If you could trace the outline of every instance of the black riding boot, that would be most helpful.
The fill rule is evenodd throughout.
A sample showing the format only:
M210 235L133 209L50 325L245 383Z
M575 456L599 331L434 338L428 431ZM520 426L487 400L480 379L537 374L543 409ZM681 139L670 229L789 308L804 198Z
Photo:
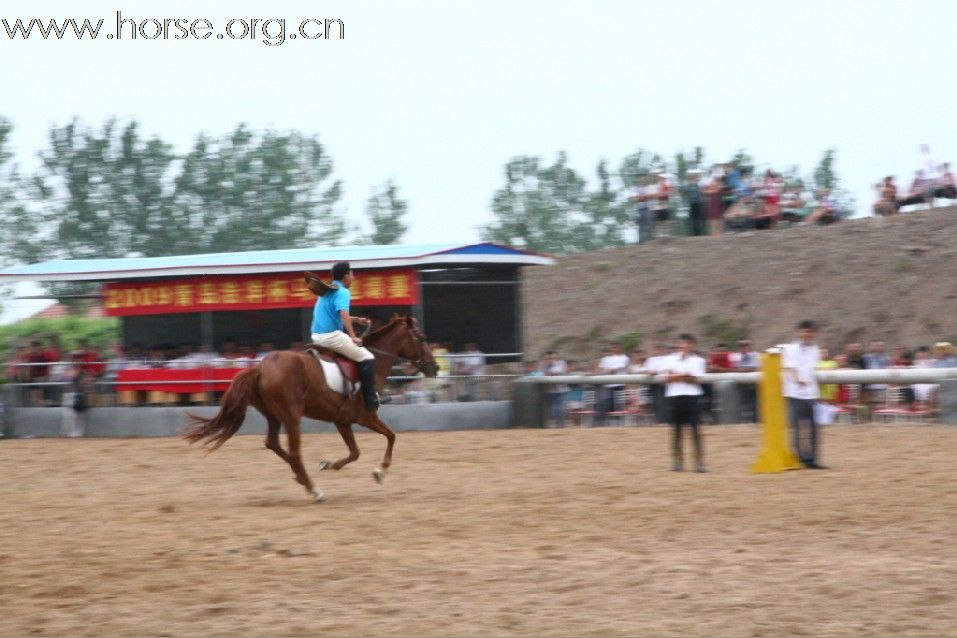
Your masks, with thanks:
M359 369L361 385L365 407L370 411L374 411L378 409L380 405L379 397L376 390L375 377L374 360L371 359L359 362Z

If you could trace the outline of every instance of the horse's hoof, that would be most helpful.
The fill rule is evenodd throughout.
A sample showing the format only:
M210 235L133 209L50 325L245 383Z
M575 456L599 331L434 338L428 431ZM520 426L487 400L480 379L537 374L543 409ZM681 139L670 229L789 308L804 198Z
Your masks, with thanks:
M329 459L324 459L319 462L318 466L318 470L323 471L331 468L332 463Z
M380 484L382 483L385 476L385 472L382 468L377 468L371 473L375 481Z
M322 491L318 489L313 492L313 499L315 503L320 503L325 500L326 497Z

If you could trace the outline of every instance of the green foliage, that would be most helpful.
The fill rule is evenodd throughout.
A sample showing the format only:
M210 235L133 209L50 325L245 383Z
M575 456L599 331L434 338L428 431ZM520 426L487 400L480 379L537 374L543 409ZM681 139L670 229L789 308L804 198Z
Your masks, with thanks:
M342 240L347 230L344 219L335 208L343 189L340 181L332 179L333 163L316 136L270 131L255 134L242 123L231 134L215 140L200 134L189 154L185 156L180 174L176 177L174 199L185 235L174 249L167 245L163 254L215 252L305 247L319 244L334 245Z
M548 253L564 254L625 244L624 230L628 217L627 209L618 202L618 194L611 184L611 175L603 161L596 168L598 189L590 191L585 180L573 169L569 167L565 153L560 153L554 163L545 167L537 157L521 156L510 160L505 168L506 184L495 192L492 201L492 210L496 221L483 229L483 236L487 239Z
M840 181L835 169L836 159L836 149L827 149L823 154L821 159L815 168L811 180L816 190L827 189L837 202L842 217L850 216L855 208L855 200L849 191L840 188Z
M17 259L31 260L36 255L25 240L31 237L37 230L36 222L25 204L27 185L13 161L13 154L8 148L13 127L7 118L0 117L0 222L3 226L3 230L0 234L0 268Z
M44 341L52 335L56 335L65 351L75 350L80 340L88 341L89 345L105 355L112 344L120 340L120 321L115 318L89 318L76 316L53 318L40 318L28 319L0 327L0 361L8 361L19 347L34 339Z
M739 323L732 319L720 318L710 314L698 316L697 320L701 335L709 341L725 343L729 345L747 337L750 331L749 326L744 322Z
M619 344L625 352L629 352L634 349L640 346L644 339L645 335L641 332L631 332L620 335L617 339Z
M839 183L834 168L836 151L833 149L827 149L813 172L813 182L816 189L820 189L825 188L831 190L835 189Z
M155 136L145 138L135 120L122 126L109 119L99 130L84 126L76 120L50 131L48 148L41 153L42 163L28 189L9 164L5 147L11 126L0 118L0 221L8 231L0 241L1 254L15 261L28 262L59 258L104 258L137 255L149 256L285 248L339 243L348 229L336 206L341 194L341 182L332 178L333 162L315 136L269 131L254 134L244 124L217 140L201 134L185 157L176 156L171 146ZM46 289L57 296L90 293L89 286L49 283Z
M396 243L408 229L403 219L407 213L407 201L403 200L398 197L397 187L390 181L385 184L379 192L375 192L367 201L366 212L374 232L366 238L370 243L379 245Z

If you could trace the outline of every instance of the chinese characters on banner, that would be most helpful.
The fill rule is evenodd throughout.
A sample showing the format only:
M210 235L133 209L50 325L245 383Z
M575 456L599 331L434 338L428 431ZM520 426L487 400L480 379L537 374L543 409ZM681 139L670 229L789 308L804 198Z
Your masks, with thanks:
M302 273L256 275L195 277L184 279L153 282L113 282L105 285L103 295L104 308L108 316L121 316L209 311L270 309L305 307L313 306L317 297L307 288ZM400 305L414 305L417 301L417 272L413 269L395 269L391 270L358 271L350 290L353 306Z

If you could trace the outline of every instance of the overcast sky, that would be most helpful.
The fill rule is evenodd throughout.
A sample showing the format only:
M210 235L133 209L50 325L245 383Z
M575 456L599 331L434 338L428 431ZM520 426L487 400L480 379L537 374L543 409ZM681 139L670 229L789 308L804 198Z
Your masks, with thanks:
M410 203L408 243L478 240L480 226L491 221L488 201L502 181L502 167L511 156L530 153L548 158L565 149L574 167L590 175L598 159L618 160L640 147L668 154L702 144L716 161L744 147L762 163L782 167L797 163L807 174L826 147L837 148L839 176L864 210L872 203L871 183L890 173L907 182L918 164L918 144L929 141L935 160L957 160L955 33L957 1L697 2L680 3L463 1L262 2L200 3L171 1L49 2L4 0L0 18L105 18L99 40L8 40L0 24L0 63L4 72L0 112L15 123L14 149L22 166L32 167L50 126L77 116L96 126L110 116L138 120L146 133L156 133L184 152L198 131L222 135L244 120L254 128L296 129L320 135L347 189L343 205L358 218L372 187L392 178ZM107 40L119 10L130 18L208 18L218 33L231 18L287 18L287 36L305 18L341 18L346 26L344 41L289 39L278 47L251 40Z

